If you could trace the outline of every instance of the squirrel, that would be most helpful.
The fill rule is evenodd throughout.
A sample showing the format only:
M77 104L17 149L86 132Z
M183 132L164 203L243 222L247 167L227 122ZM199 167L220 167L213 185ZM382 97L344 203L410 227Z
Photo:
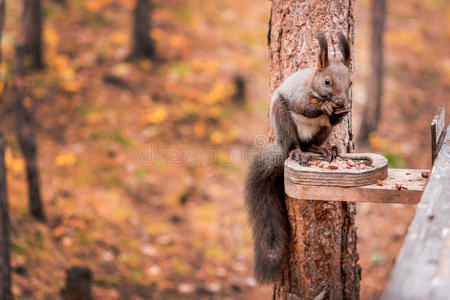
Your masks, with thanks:
M269 115L274 128L274 143L270 144L255 155L250 164L245 185L245 200L254 239L255 277L261 283L275 282L280 275L282 265L289 255L290 228L286 208L284 188L284 162L289 156L303 165L308 161L308 152L318 153L330 161L340 154L337 146L327 147L323 146L331 132L332 127L340 123L351 109L347 107L349 100L349 93L351 84L350 59L350 47L348 41L342 33L338 34L339 47L343 59L329 58L327 41L323 33L319 33L318 40L320 48L317 69L307 68L301 69L287 77L274 92L271 99Z

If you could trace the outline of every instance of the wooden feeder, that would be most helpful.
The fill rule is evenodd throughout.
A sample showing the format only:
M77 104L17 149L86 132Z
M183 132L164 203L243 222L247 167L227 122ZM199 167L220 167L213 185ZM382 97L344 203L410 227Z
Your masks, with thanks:
M303 166L290 159L286 160L285 165L285 180L294 183L302 185L329 186L337 186L348 187L368 185L376 183L378 180L382 180L386 178L388 174L388 162L386 158L380 155L371 153L352 153L348 154L344 154L339 157L343 160L349 160L353 162L361 162L369 168L358 170L349 166L345 169L340 168L336 169L322 169L312 166ZM319 160L323 160L322 156L310 155L308 161Z
M421 169L388 169L386 158L380 155L371 153L351 153L340 156L344 159L350 159L354 161L363 161L371 168L360 170L344 169L324 170L301 165L290 158L285 161L284 175L285 187L285 192L289 197L300 200L335 201L365 202L386 203L417 204L427 183L430 171ZM445 108L442 104L431 124L432 148L432 160L433 162L443 143L445 131ZM322 159L318 155L310 154L311 159Z

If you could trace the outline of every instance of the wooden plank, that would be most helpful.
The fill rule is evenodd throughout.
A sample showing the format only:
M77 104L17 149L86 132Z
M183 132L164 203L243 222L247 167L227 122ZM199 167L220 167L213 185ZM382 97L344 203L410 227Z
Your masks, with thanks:
M415 216L409 229L392 274L390 282L383 296L383 300L410 300L421 299L446 300L450 299L450 133L448 129L443 145L436 159L429 182L417 207Z
M442 144L443 139L445 135L445 105L443 104L442 103L438 110L431 123L431 139L432 152L431 150L432 158L432 163L434 163L434 161L439 151Z
M375 184L365 186L355 187L319 186L301 185L291 181L289 176L285 176L285 192L289 197L301 200L336 201L365 202L388 203L417 204L419 201L427 181L428 180L421 175L428 170L397 169L389 169L387 178L383 181L384 185L382 186ZM401 184L403 188L399 189L395 185Z

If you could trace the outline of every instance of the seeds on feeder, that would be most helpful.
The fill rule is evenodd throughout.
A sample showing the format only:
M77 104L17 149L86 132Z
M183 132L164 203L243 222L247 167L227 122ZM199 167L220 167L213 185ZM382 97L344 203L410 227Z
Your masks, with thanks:
M329 169L333 170L338 169L338 165L332 163L328 165L328 169Z
M318 163L315 161L308 161L307 164L308 167L314 166Z
M422 172L421 174L423 178L428 178L430 174L430 172Z

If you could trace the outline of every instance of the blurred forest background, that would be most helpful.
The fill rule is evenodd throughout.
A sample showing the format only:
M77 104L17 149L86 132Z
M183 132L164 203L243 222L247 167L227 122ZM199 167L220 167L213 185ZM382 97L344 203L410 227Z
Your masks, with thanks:
M267 111L270 94L268 82L267 32L270 8L270 1L180 0L152 1L151 14L147 17L145 5L136 12L135 1L123 0L42 0L42 54L27 53L27 47L15 48L23 36L38 37L35 25L29 34L21 28L35 17L36 6L23 15L23 1L7 1L2 41L0 124L6 141L6 163L10 217L12 289L15 299L58 299L65 284L66 269L75 266L88 267L93 273L92 295L99 299L270 299L273 288L257 285L252 275L253 265L252 241L242 198L243 180L249 157L256 146L255 136L267 134ZM381 116L377 131L370 134L367 143L356 150L380 153L388 157L391 167L430 168L430 143L429 124L441 102L450 109L450 4L447 0L402 0L387 2L384 42L385 69ZM414 206L364 203L358 206L358 245L362 270L361 299L379 299L414 211ZM356 25L353 127L357 135L367 102L367 87L372 84L370 74L370 30L371 0L359 0L355 9ZM33 139L36 143L40 190L33 200L42 199L42 207L34 207L33 217L29 212L25 156L34 161ZM140 43L133 48L133 27ZM24 54L24 66L15 58Z

